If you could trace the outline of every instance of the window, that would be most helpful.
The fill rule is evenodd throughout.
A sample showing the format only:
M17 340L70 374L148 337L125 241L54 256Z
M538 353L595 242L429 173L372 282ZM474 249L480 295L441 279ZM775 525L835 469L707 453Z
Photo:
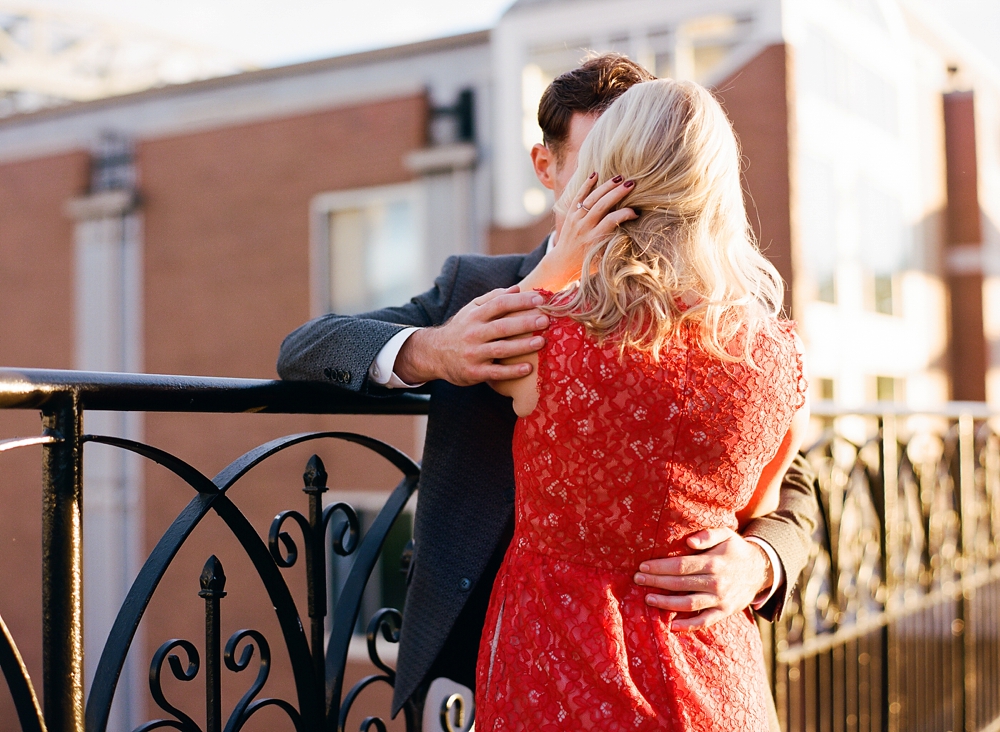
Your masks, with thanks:
M418 182L399 185L322 194L313 199L313 254L314 314L328 313L354 314L404 302L426 286L424 274L424 209L422 188Z
M805 81L803 88L815 90L829 101L850 113L864 119L891 134L896 134L898 130L898 111L897 88L893 83L852 56L831 40L823 30L812 28L807 39L800 49L800 66L802 77Z
M651 56L651 62L650 70L657 76L661 78L673 77L675 43L673 30L668 28L649 31L647 37L648 51Z
M131 140L122 135L111 132L101 134L91 159L91 176L90 189L91 193L114 190L135 190L137 182L137 171L134 158L134 146Z
M868 298L871 301L868 303L868 309L881 314L893 315L895 311L894 304L894 295L893 278L891 274L880 274L876 273L871 277Z
M709 85L715 83L728 71L733 50L748 39L754 20L749 14L717 13L667 21L652 21L649 27L643 27L643 20L624 19L609 28L595 23L587 30L577 29L563 39L549 37L527 45L511 58L513 69L520 69L520 98L512 97L509 102L520 105L520 143L527 152L543 138L537 122L538 103L544 90L557 76L576 67L592 53L619 52L627 55L659 77L690 79ZM517 213L538 216L552 205L551 193L538 186L525 158L525 163L512 167L517 173L512 191L517 191ZM698 12L697 3L686 12ZM661 13L674 16L685 11Z
M890 315L899 314L898 295L893 276L901 271L909 264L911 256L909 239L910 233L904 223L900 204L897 198L880 190L862 177L856 188L861 262L867 273L865 288L865 308L875 312Z
M522 140L525 150L530 152L534 144L542 142L542 133L537 121L538 107L543 92L556 77L578 66L587 56L590 40L585 38L581 38L564 43L534 46L528 49L528 62L522 69L521 89L522 97Z
M817 300L825 302L836 303L835 270L838 258L836 228L837 194L834 181L834 171L830 165L814 158L803 156L799 168L799 215L804 259L817 287Z
M689 78L704 84L712 82L712 76L721 68L733 49L748 30L752 19L722 14L702 17L684 23L678 30L674 73L680 78Z
M870 388L875 401L886 402L905 402L905 379L896 377L878 375L872 379Z
M381 555L371 575L362 600L361 609L354 630L358 643L352 642L351 654L360 658L368 658L363 641L370 619L380 608L389 607L402 611L406 593L406 574L402 564L402 556L413 533L413 509L417 500L413 497L396 520L386 538ZM389 495L383 492L358 491L354 492L332 491L325 500L326 505L340 501L347 503L355 509L361 526L359 540L363 540ZM342 557L333 552L328 545L329 591L327 635L331 630L335 607L355 560L356 554ZM338 512L333 517L328 536L339 536L346 519Z

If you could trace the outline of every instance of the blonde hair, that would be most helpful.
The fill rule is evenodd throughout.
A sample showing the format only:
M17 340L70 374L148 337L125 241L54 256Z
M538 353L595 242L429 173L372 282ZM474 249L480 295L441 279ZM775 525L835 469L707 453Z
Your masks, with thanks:
M773 322L782 304L783 284L776 268L758 251L746 215L740 182L739 155L737 140L721 106L706 89L695 83L662 79L637 84L624 93L600 116L581 148L577 170L557 205L564 213L585 180L596 170L600 182L618 175L636 181L633 190L620 205L640 210L639 218L621 224L609 238L592 246L585 254L579 286L555 299L547 310L556 315L566 315L584 324L600 341L610 336L618 341L621 354L628 348L648 352L657 360L664 345L685 324L695 325L701 347L725 361L751 360L752 337ZM681 298L691 293L698 301L685 304Z

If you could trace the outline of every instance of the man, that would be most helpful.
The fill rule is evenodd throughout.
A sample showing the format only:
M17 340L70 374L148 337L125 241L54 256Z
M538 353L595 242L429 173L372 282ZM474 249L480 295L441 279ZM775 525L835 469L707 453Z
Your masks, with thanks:
M474 688L476 654L492 583L511 536L514 484L511 443L515 417L509 402L484 383L525 376L530 365L501 365L495 361L539 350L545 337L515 338L546 328L549 320L534 309L540 298L512 287L531 271L551 244L551 236L529 255L496 256L466 255L449 258L432 289L403 306L352 317L328 315L309 322L285 338L277 366L285 379L336 379L351 390L376 393L382 388L414 388L426 383L431 396L414 533L414 564L405 606L392 714L417 693L418 700L431 680L442 675ZM808 466L798 458L785 478L779 510L748 525L743 536L724 529L703 531L689 537L691 556L649 560L641 565L635 581L652 589L646 599L651 606L696 614L672 625L679 630L709 624L753 604L765 618L776 619L807 557L817 510ZM604 55L556 79L542 97L538 113L545 140L530 153L538 180L559 197L575 168L579 148L598 115L630 86L653 78L640 67L619 55Z

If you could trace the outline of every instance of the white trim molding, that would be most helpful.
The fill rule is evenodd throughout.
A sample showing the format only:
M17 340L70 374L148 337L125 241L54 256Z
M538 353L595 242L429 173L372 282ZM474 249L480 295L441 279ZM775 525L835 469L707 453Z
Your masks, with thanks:
M75 220L75 368L91 371L141 372L143 364L142 334L143 302L142 221L133 191L106 191L67 202L66 210ZM87 577L84 596L84 635L87 683L92 682L101 651L144 556L143 468L141 458L130 452L94 443L87 445L83 479L87 489L87 510L84 516L84 571ZM124 732L143 722L145 704L143 663L130 656L122 673L107 729ZM134 412L90 412L87 417L88 432L142 441L144 429L143 414ZM143 647L141 633L134 642L136 648Z
M470 143L459 143L415 150L404 156L404 164L411 172L422 175L437 173L443 173L469 169L473 167L477 160L477 151L475 145Z
M96 219L124 216L138 207L138 194L133 190L110 190L91 194L70 200L66 203L65 212L71 218L79 222Z

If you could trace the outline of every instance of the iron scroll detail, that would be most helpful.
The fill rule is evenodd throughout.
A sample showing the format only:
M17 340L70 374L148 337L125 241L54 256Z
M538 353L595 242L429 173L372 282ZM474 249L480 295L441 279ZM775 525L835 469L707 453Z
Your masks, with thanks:
M203 663L197 647L186 639L171 639L162 644L155 653L150 666L149 679L150 692L157 706L173 717L154 720L138 727L134 732L150 732L157 729L170 728L186 732L203 732L194 719L167 700L162 685L163 667L165 660L175 679L185 682L193 681L204 667L206 691L206 719L205 732L221 732L221 693L220 638L219 634L221 601L226 595L225 588L226 579L222 564L213 554L207 561L202 572L200 596L206 600L206 631ZM225 732L239 732L253 714L265 707L274 706L286 713L297 732L305 732L300 713L286 700L270 698L255 700L267 681L271 665L270 647L265 637L257 630L241 629L229 637L222 656L226 669L239 673L249 668L256 647L259 657L257 676L232 711L225 726ZM187 658L186 667L174 651L183 650ZM237 651L244 640L249 640L237 658Z
M20 729L32 732L48 729L101 732L106 729L120 676L147 608L165 573L194 530L211 511L218 516L256 572L277 619L283 646L254 629L243 628L227 638L220 631L226 594L222 562L216 557L207 562L201 595L207 612L205 644L192 638L170 638L150 658L149 690L162 717L139 725L138 730L167 728L203 732L237 732L260 709L278 707L296 730L332 730L336 725L349 640L341 637L339 624L327 638L321 631L329 616L325 571L330 556L353 556L357 561L337 565L347 573L347 591L338 593L337 614L354 622L359 608L348 608L347 596L358 600L379 558L389 530L415 489L420 468L408 456L371 437L345 432L315 432L281 437L248 451L212 479L174 455L140 441L83 433L84 413L93 409L130 412L336 414L427 414L428 398L404 394L376 399L319 385L232 379L0 369L0 409L42 410L42 436L0 440L0 454L26 447L42 448L42 687L38 696L11 633L0 618L0 671L13 698ZM87 443L100 443L158 463L193 489L191 500L158 539L120 605L87 691L84 686L82 569L83 459ZM246 520L231 489L255 466L291 446L320 438L356 443L391 463L404 478L363 536L357 513L347 504L322 505L328 476L319 458L309 462L304 479L309 509L287 513L277 521L274 539ZM283 571L295 564L295 553L304 555L308 580L310 628L304 628L305 612L300 613ZM286 700L264 698L275 652L283 665L288 657L294 690ZM228 715L222 714L220 682L232 672L247 680L246 691ZM190 699L177 691L204 686L208 705L204 720L187 708ZM299 538L289 521L311 529ZM395 532L390 539L393 551L400 549Z
M150 664L149 683L151 694L158 707L174 717L173 719L162 719L154 720L138 727L134 732L150 732L155 729L170 728L188 732L201 732L199 725L189 716L168 701L163 691L161 679L164 661L166 660L172 673L177 680L185 682L193 681L199 672L201 664L200 656L194 644L184 639L171 639L162 644L156 651ZM183 666L179 655L170 653L176 649L184 650L188 663Z
M204 566L202 596L206 602L206 628L215 630L206 637L204 660L188 653L188 667L183 669L176 651L195 647L188 641L162 645L150 675L150 689L156 703L168 716L140 726L137 732L166 727L193 732L224 732L238 732L252 715L264 707L279 707L297 730L332 728L337 717L351 631L367 584L389 530L415 489L419 469L413 461L393 448L374 439L352 433L328 432L288 436L253 449L210 480L182 460L150 446L118 438L86 435L84 442L101 442L135 452L165 466L198 492L163 536L140 571L121 609L98 666L87 707L88 730L105 730L116 683L138 623L161 578L182 545L208 511L214 511L232 531L256 569L278 617L295 680L297 702L259 697L271 669L271 647L257 630L244 629L231 636L223 654L218 628L219 604L226 592L221 563L214 557ZM406 475L362 539L357 513L346 503L321 504L328 476L318 456L310 458L303 478L309 517L297 511L282 511L272 521L264 542L229 496L232 486L255 465L292 445L324 437L355 442L384 457ZM186 681L204 673L207 705L205 731L166 700L160 682L162 663L167 663L176 678ZM323 633L327 614L326 548L339 556L357 555L340 598L329 645ZM300 548L286 529L289 521L299 526L305 559L311 632L307 632L281 571L296 566ZM258 654L257 677L228 718L222 716L220 679L223 667L237 673L246 669L253 655Z

